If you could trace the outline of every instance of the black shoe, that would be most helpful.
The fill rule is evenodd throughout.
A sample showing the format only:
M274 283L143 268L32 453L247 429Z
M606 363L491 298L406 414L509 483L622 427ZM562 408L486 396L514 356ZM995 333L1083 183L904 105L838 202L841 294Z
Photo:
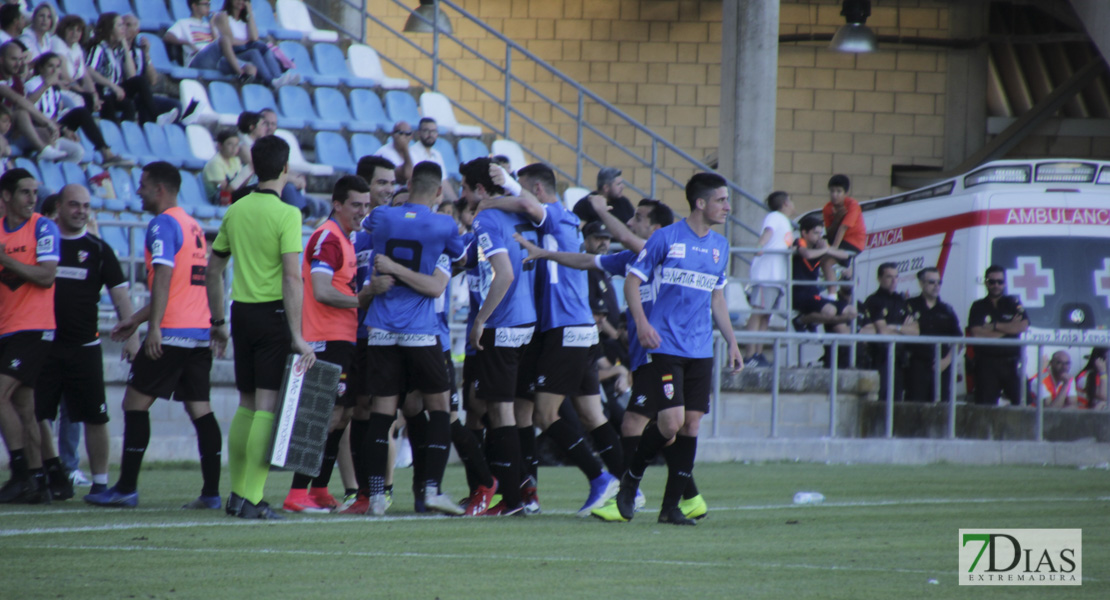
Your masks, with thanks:
M53 500L58 501L63 501L74 497L75 493L73 484L67 474L59 470L47 472L47 478L50 494Z
M621 479L620 488L616 497L616 504L619 512L622 517L627 520L632 520L635 512L635 499L639 481L635 479L626 471Z
M668 524L688 526L696 526L696 521L686 517L679 508L676 506L669 509L663 510L658 517L658 522Z
M265 501L261 501L257 505L244 499L241 510L236 515L241 518L248 519L275 520L284 520L285 517L274 512Z
M44 477L40 478L36 477L32 481L27 491L20 497L14 500L15 503L32 504L43 504L47 505L51 504L51 490Z
M225 511L228 516L238 516L244 504L244 498L233 492L231 492L225 505Z
M10 503L15 502L25 494L33 490L33 483L28 479L17 479L13 477L6 482L0 489L0 503Z

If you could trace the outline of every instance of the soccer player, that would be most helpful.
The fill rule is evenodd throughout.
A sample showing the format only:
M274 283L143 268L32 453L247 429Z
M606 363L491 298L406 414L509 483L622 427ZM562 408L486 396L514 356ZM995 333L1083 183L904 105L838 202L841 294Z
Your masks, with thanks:
M636 492L648 461L673 437L675 444L658 522L694 526L677 505L692 476L700 419L708 412L713 360L712 326L714 322L727 342L729 367L734 373L743 368L743 359L734 337L724 295L729 249L728 241L710 228L726 222L730 209L727 181L714 173L697 173L685 185L690 217L654 233L630 267L624 286L630 314L636 325L639 342L650 353L643 377L647 379L649 400L658 411L656 421L648 424L622 478L616 504L623 519L632 519ZM643 308L639 287L650 279L653 290L654 305L648 317Z
M370 513L382 515L386 508L385 481L389 429L395 418L401 395L409 384L422 393L428 414L425 501L426 507L450 514L461 514L461 508L439 489L447 461L450 439L449 408L449 382L443 358L434 311L434 298L442 292L449 274L444 272L443 286L429 294L417 284L395 273L403 285L396 285L371 303L365 322L368 327L368 377L371 389L371 412L367 438L369 463ZM442 171L438 164L425 161L414 166L407 202L398 206L382 207L372 212L366 226L371 236L374 255L383 255L418 275L431 275L438 269L449 269L442 259L457 260L465 254L465 248L453 218L433 212L442 194Z
M167 162L148 163L143 169L138 192L145 210L155 215L148 225L145 240L147 281L151 294L150 303L116 325L112 332L113 339L123 341L131 337L142 322L149 322L142 350L133 363L123 401L124 434L120 476L115 485L102 492L88 494L83 498L89 504L114 507L135 507L138 503L137 480L150 435L149 409L158 397L182 401L196 428L201 456L203 486L197 505L185 507L219 509L219 484L222 435L209 403L209 378L212 362L208 325L210 318L204 285L207 262L207 246L203 230L176 202L181 182L179 171Z
M281 519L262 498L269 469L269 456L275 420L275 408L289 350L299 355L299 368L309 369L315 361L314 349L303 339L301 322L303 283L298 262L301 249L301 214L296 208L282 202L279 196L288 176L289 145L277 136L266 136L257 140L251 150L253 165L260 181L256 190L231 205L222 222L212 250L207 277L208 302L212 315L212 332L218 352L230 337L225 314L223 273L234 256L231 315L236 385L240 395L239 407L229 428L228 441L231 494L226 507L227 513L248 519Z
M34 414L33 388L42 365L48 355L55 331L54 302L54 284L59 256L59 232L55 224L33 210L37 197L38 183L27 169L17 168L6 171L0 178L0 198L5 212L0 230L0 429L9 453L12 476L0 489L0 503L49 503L51 498L41 461L39 427Z
M58 456L50 425L57 417L60 404L64 396L69 417L73 423L84 423L86 448L93 480L93 494L107 489L109 440L108 419L103 372L103 355L98 332L98 306L102 288L107 287L120 321L129 319L134 312L129 293L129 286L115 253L107 243L87 230L90 213L90 196L85 186L70 184L62 188L56 199L57 222L60 232L60 257L55 284L55 306L56 334L46 361L35 386L36 417L40 424L44 465L54 501L74 496L73 486ZM131 362L139 351L139 337L133 334L124 345L122 358Z

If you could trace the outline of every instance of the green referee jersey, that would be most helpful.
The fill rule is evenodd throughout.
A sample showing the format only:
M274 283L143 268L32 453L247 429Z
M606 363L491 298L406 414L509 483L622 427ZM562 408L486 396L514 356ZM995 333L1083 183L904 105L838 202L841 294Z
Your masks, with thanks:
M236 302L253 303L271 302L282 299L282 254L302 252L302 216L298 209L283 202L277 194L267 191L257 191L243 197L231 205L223 219L217 236L212 245L212 250L223 255L231 253L233 276L231 299Z

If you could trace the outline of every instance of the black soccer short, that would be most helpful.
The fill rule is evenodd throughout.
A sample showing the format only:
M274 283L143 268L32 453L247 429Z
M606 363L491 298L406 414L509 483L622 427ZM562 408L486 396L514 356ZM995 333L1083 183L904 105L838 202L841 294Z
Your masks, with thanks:
M343 407L352 407L356 405L358 396L369 396L367 373L367 342L365 338L359 338L355 344L354 355L346 372L346 385L342 392L339 402Z
M820 313L824 306L829 305L837 305L837 302L830 299L819 296L807 296L795 297L793 303L793 309L801 315L815 314Z
M470 403L472 399L472 393L476 377L477 363L477 358L475 354L467 354L464 359L463 366L463 377L461 393L461 397L462 405L468 413L472 408Z
M425 394L436 394L448 391L450 384L444 362L442 346L438 335L400 334L372 328L369 333L367 357L367 375L370 394L377 397L400 396L408 391L408 382L413 382L412 389Z
M283 379L287 356L292 353L291 346L292 339L285 314L283 302L279 300L265 303L251 303L233 302L231 306L231 335L234 353L234 367L237 389L242 392L253 393L256 389L279 390Z
M205 342L204 346L189 348L162 344L163 356L157 360L151 359L142 348L134 360L128 379L128 386L141 393L149 396L187 402L208 402L210 398L210 374L213 358L211 350Z
M35 385L35 408L37 420L56 420L61 400L65 400L69 419L73 422L80 422L92 424L106 424L109 420L103 374L103 354L101 344L85 345L53 342Z
M594 324L586 326L570 326L553 328L539 334L539 355L535 367L534 390L563 396L570 395L577 397L595 395L600 393L597 364L599 352L591 350L600 343L597 328Z
M849 252L853 255L846 259L836 259L837 263L845 267L850 266L852 261L861 251L861 249L852 244L842 240L838 247L838 249ZM831 239L828 240L831 244Z
M632 374L633 385L632 385L630 398L625 411L640 415L650 419L654 417L657 411L649 402L649 388L657 384L652 382L649 365L645 364L637 368Z
M643 370L644 386L641 391L647 396L647 405L656 413L670 408L683 407L689 411L709 413L713 358L688 358L664 354L652 353L649 362L636 371L639 376ZM630 406L638 398L634 390Z
M488 328L483 331L480 342L484 349L477 352L475 363L475 379L476 397L489 402L514 402L517 390L518 372L525 349L531 340L534 330L532 325L509 327Z
M445 366L447 370L447 374L449 383L449 412L458 412L461 402L461 395L458 387L456 367L453 361L450 349L443 352Z
M355 343L344 341L325 341L321 342L308 342L316 354L316 359L338 365L342 371L338 385L336 406L344 407L349 406L354 406L354 397L345 393L349 382L349 370L355 354ZM351 404L346 404L346 400L349 396Z
M54 339L54 330L46 331L24 331L11 334L0 338L0 374L7 375L17 380L25 386L34 386L48 355Z

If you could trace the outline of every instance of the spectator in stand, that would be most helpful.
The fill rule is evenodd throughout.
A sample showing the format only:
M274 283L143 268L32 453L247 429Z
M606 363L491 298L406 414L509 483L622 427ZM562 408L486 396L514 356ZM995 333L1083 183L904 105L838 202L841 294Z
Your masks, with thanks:
M762 250L788 250L793 246L794 238L792 217L795 209L789 194L783 191L774 191L768 197L766 202L770 211L764 219L761 233L757 244L760 248L752 262L750 277L752 281L748 298L752 310L770 311L779 309L785 289L782 284L760 284L760 283L787 280L787 254L764 254ZM769 367L770 363L762 353L763 343L748 344L746 366ZM766 331L769 325L770 313L757 314L753 312L749 317L746 327L747 331Z
M277 130L277 117L273 110L265 109L258 113L247 111L241 114L238 122L239 138L239 155L242 162L247 168L253 169L253 161L251 150L255 141L268 135L273 135ZM302 194L308 183L303 174L290 172L282 190L281 199L286 203L298 208L305 217L316 219L327 216L329 209L324 202ZM256 180L252 177L248 185L233 194L234 199L252 190Z
M31 54L30 59L34 59L45 52L54 50L56 39L54 31L57 20L53 5L47 2L42 2L34 10L30 25L26 27L19 38L28 49Z
M635 209L627 198L623 196L624 182L622 176L622 171L613 167L605 167L600 170L597 176L597 188L596 193L606 198L606 202L615 218L622 223L626 223L635 215ZM599 220L598 215L585 197L574 206L573 211L584 224Z
M147 38L137 38L140 31L140 23L136 16L128 14L121 17L124 28L126 41L131 53L133 62L136 68L136 75L124 82L125 89L144 87L148 87L152 90L158 85L161 75L151 62L151 58L149 53L150 43ZM157 116L159 125L163 125L188 118L195 110L199 104L195 99L183 110L180 102L164 95L152 94L153 111Z
M63 96L68 106L86 106L93 112L98 112L101 107L101 101L94 82L86 65L86 57L83 47L83 43L86 31L84 21L76 15L67 15L60 20L56 28L56 35L53 40L53 51L63 58L63 75L60 79L59 86L63 91Z
M916 274L922 294L907 301L907 306L914 321L918 323L921 336L943 336L962 337L962 332L957 314L950 305L940 300L939 296L942 283L939 271L934 267L927 267ZM941 369L941 400L947 402L950 392L949 369L955 355L956 344L949 344L942 347L942 356L937 361L935 344L910 344L909 349L909 363L906 370L906 400L932 402L934 397L934 380L935 369Z
M1093 348L1085 366L1076 377L1077 400L1079 408L1088 408L1094 410L1107 410L1107 348Z
M209 17L211 0L188 0L190 16L175 22L165 34L163 38L169 53L178 55L177 59L183 65L188 65L199 51L215 41L215 35Z
M27 24L27 20L19 4L4 4L0 9L0 44L6 43L14 39L18 39L21 35Z
M24 69L24 50L18 41L13 40L0 45L0 101L12 111L13 121L16 131L23 139L16 139L17 145L21 142L29 145L36 151L36 158L48 160L60 160L70 155L72 148L68 147L65 140L59 140L61 130L57 124L35 107L34 102L26 97L25 88L21 74Z
M448 184L448 175L442 154L433 146L438 137L438 126L435 120L428 117L420 119L417 134L420 143L410 143L412 131L407 122L401 121L395 124L390 142L378 149L374 154L385 158L397 165L396 174L398 183L405 184L411 175L413 165L425 161L433 162L439 165L442 173L444 198L452 201L458 198L456 187Z
M286 72L267 45L260 39L250 0L227 0L223 10L216 13L210 21L217 38L215 43L209 44L200 50L189 64L192 68L219 70L225 73L239 76L241 82L256 81L274 88L301 82L301 76L291 71Z
M116 13L110 12L101 14L96 24L88 55L87 67L96 85L102 104L100 112L101 117L117 122L124 120L146 122L156 121L160 126L176 121L177 113L159 111L166 106L155 101L148 79L141 77L142 66L136 64L127 33L124 18Z
M851 279L851 259L866 246L866 232L861 210L857 201L847 196L850 186L850 180L846 175L838 174L830 178L828 185L830 200L823 208L822 213L827 236L830 247L850 253L847 259L839 259L829 256L823 259L821 265L825 281L836 281L835 265L839 264L845 268L843 275L843 279ZM834 297L837 293L837 285L831 285L828 290Z
M1049 363L1041 374L1040 380L1030 380L1031 395L1038 402L1043 402L1046 408L1078 408L1077 392L1074 378L1070 375L1071 359L1067 351L1056 351L1051 357Z
M107 144L98 125L93 119L88 109L83 106L67 108L63 104L61 90L56 86L61 74L62 58L53 52L46 52L37 59L34 66L36 76L26 82L25 86L29 96L35 103L36 108L59 125L64 139L80 146L76 131L80 128L103 157L103 166L134 166L133 162L116 155ZM79 154L66 159L75 162L81 158Z
M850 303L835 301L822 297L818 284L820 259L828 254L838 259L847 256L847 252L829 247L823 236L823 228L821 218L816 215L806 215L799 224L799 236L794 242L795 253L793 257L793 279L813 282L808 284L794 284L792 288L792 306L799 315L794 320L796 330L811 324L824 324L827 331L838 333L850 333L848 325L857 315L855 307Z
M859 332L885 335L919 336L919 327L909 309L904 295L896 290L899 272L896 263L887 262L879 265L877 272L879 288L864 301L865 325ZM872 367L879 371L880 379L879 399L884 400L891 385L888 373L888 343L869 343ZM907 351L905 345L896 345L894 353L894 367L893 396L895 401L903 400L904 382L904 370L908 361Z
M217 153L208 161L203 170L206 195L209 201L215 205L230 205L233 193L243 188L254 173L250 166L244 167L239 155L239 138L235 130L221 130L217 135Z
M987 296L974 302L970 307L968 320L970 337L994 339L1016 339L1029 328L1029 321L1019 300L1013 296L1006 295L1005 269L997 265L992 265L985 271L985 283L988 291ZM1020 347L971 346L974 355L975 401L979 404L995 405L1003 393L1012 405L1019 402L1022 377L1019 371Z
M373 155L384 158L395 165L395 172L396 184L405 185L411 176L413 166L413 162L410 150L414 132L410 124L405 121L398 121L393 127L390 137L390 141L375 151Z
M6 106L0 104L0 175L10 167L9 162L12 152L7 136L11 129L12 125L12 117L10 109Z

